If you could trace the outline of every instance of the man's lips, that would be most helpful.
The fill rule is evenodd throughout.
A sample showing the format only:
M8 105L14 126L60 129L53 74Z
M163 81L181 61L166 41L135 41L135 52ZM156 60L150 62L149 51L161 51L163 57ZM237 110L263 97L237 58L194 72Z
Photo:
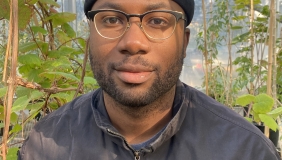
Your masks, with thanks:
M118 78L122 81L126 83L136 84L140 84L145 82L146 81L151 77L153 70L150 69L146 67L137 65L123 65L125 66L120 66L115 68L116 74Z

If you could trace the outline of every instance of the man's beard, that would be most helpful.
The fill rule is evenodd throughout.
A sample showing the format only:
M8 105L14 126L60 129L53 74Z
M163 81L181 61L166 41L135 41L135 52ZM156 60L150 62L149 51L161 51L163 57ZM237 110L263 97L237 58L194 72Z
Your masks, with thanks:
M157 65L152 65L148 64L145 60L140 57L132 61L128 60L131 58L126 57L126 59L119 63L112 63L108 64L106 73L103 69L103 66L101 61L90 53L90 61L92 70L96 80L102 89L104 91L116 101L122 105L129 107L141 107L146 106L152 103L169 91L177 82L179 78L182 68L184 56L184 50L182 50L182 55L181 53L176 57L175 61L172 61L165 72L161 75L161 67ZM111 75L114 70L112 69L116 66L124 64L124 63L139 64L147 67L154 68L154 72L156 73L156 77L153 82L151 86L146 89L148 90L141 92L137 92L133 89L139 85L137 84L131 84L130 89L118 88L114 80ZM128 91L132 89L133 91Z

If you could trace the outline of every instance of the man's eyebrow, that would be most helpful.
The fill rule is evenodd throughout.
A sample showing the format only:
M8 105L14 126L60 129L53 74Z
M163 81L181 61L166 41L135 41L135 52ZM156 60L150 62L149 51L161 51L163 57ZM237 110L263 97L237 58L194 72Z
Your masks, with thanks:
M106 3L101 4L103 5L98 6L99 9L110 9L123 10L123 9L122 5L110 2L106 2ZM145 7L146 11L154 10L162 8L169 8L164 2L161 2L157 3L151 4Z
M146 7L146 9L147 11L154 10L162 8L168 8L168 6L163 2L158 2L160 3L151 4Z

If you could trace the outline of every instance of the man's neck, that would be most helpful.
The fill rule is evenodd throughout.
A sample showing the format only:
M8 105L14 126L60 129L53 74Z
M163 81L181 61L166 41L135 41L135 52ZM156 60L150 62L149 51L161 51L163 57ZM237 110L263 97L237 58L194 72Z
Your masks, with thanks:
M104 100L107 112L113 125L126 139L129 144L137 144L146 141L159 132L162 128L166 126L171 119L172 115L172 107L175 94L175 86L172 89L153 103L149 105L138 108L134 107L129 107L123 106L110 97L107 93L104 92Z

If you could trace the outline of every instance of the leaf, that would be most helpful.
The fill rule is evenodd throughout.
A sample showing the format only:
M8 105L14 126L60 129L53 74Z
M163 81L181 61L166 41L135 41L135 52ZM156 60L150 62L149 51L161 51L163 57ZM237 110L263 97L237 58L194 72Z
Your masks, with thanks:
M9 1L7 0L1 0L0 3L0 10L1 10L0 14L0 18L1 18L9 19L10 15L9 17L10 13L9 15L10 11Z
M37 0L26 0L27 5L28 4L33 5L39 1Z
M266 126L267 126L274 131L276 131L278 129L278 125L277 124L273 118L265 114L259 114L259 116L261 120L264 124Z
M40 33L44 35L47 35L48 33L44 28L37 26L32 26L31 29L34 33L35 34Z
M39 73L40 74L45 71L41 69L30 69L27 76L28 77L28 81L40 82L42 79L42 77L39 77Z
M32 16L33 10L33 9L26 5L25 4L25 0L19 0L18 3L19 9L19 13L17 14L22 15L24 16L20 16L20 18L18 20L19 29L23 30L24 29L25 29L27 25L30 21Z
M18 24L20 30L25 29L31 18L32 14L32 9L29 7L25 5L24 0L19 0L18 3L19 9L18 13L19 15L23 15L25 16L21 16L18 20ZM7 19L8 21L10 18L10 8L9 1L7 0L0 0L0 19L3 18Z
M18 147L12 147L14 148L9 148L8 153L6 159L9 160L17 160L17 153L19 149Z
M273 111L266 113L275 119L280 115L282 114L282 107L278 107L280 108L276 108L275 110L271 110Z
M254 102L253 108L254 112L255 112L259 114L263 114L267 113L271 111L274 104L274 102L273 98L265 94L260 94L256 96Z
M0 88L0 98L4 97L5 96L7 91L7 87L2 87L4 88Z
M53 0L38 0L43 3L52 5L58 8L60 8L60 5Z
M24 43L19 46L19 52L25 53L26 52L37 49L39 47L44 43L40 41L37 41L37 43L33 41L31 42Z
M30 98L29 96L30 100L35 100L41 98L44 94L45 93L35 90L37 91L33 91L30 96Z
M252 102L254 101L255 97L255 96L248 94L246 95L244 95L237 98L235 103L238 105L242 106L242 107L246 106Z
M33 104L29 104L26 108L27 110L31 110L31 111L35 110L36 111L43 107L43 105L46 103L44 102L37 102Z
M73 29L68 23L64 23L63 25L62 23L62 28L64 32L69 36L67 37L74 38L76 35L76 33Z
M74 75L62 72L44 72L39 75L45 77L46 77L50 79L58 78L61 77L65 77L65 78L77 81L78 81L80 80L76 77Z
M14 112L11 113L10 121L11 119L11 124L15 125L16 123L17 125L18 119L18 115Z
M90 84L91 85L96 85L97 83L97 81L92 77L84 77L84 84L86 85Z
M57 97L55 98L63 99L67 101L73 100L71 99L74 97L69 94L65 93L58 93L56 94L52 94L51 98L52 96L52 98Z
M12 108L12 112L15 112L25 109L25 108L28 104L30 100L27 96L26 94L25 96L17 98L15 102L13 104Z
M21 55L18 57L18 61L22 64L34 65L39 66L41 65L41 61L39 57L37 56L39 55L33 54L27 54L25 55Z
M66 56L61 56L60 58L55 60L51 61L50 65L54 68L62 67L67 68L69 68L71 66L71 62L69 60Z
M67 12L62 12L64 13L57 13L53 14L45 19L45 21L47 21L52 20L54 27L56 27L65 23L73 21L76 19L76 14Z
M12 133L16 133L22 130L22 126L18 124L16 124L12 127L14 128L10 131L10 135Z
M4 119L4 107L0 105L0 121L1 123ZM1 129L1 125L0 127Z
M254 121L252 119L248 117L244 117L245 119L251 123Z
M68 36L65 32L61 31L58 31L56 35L57 38L58 36L58 38L61 43L70 42L71 38L69 37ZM69 44L70 47L70 43L66 43L67 46Z
M234 30L242 29L244 27L242 26L232 26L231 29Z
M85 39L81 38L80 38L76 40L78 41L78 42L83 49L87 48L86 47L86 43Z

